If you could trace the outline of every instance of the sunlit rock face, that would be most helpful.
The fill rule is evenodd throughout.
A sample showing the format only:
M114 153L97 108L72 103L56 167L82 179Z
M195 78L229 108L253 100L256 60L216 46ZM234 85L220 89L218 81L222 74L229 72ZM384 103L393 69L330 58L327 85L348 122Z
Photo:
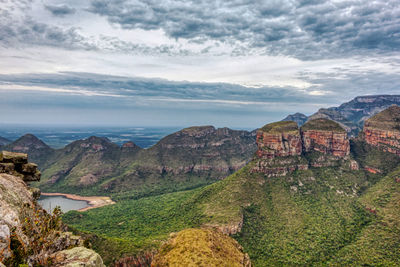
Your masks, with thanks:
M364 126L363 133L364 138L367 143L373 146L379 147L381 150L395 154L400 156L400 106L394 105L372 117L366 121Z

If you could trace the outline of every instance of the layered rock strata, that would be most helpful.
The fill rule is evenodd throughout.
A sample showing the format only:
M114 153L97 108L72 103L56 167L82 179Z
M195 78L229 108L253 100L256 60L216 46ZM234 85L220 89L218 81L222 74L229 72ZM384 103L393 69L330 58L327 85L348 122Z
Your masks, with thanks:
M304 152L317 151L325 154L329 154L338 157L342 158L350 154L350 144L347 135L346 131L337 123L333 121L325 119L316 119L306 123L301 129L301 133L302 137Z
M345 130L338 123L325 119L317 119L308 122L299 129L296 122L290 121L283 121L269 124L260 129L257 133L257 143L258 149L256 153L257 159L253 168L253 172L261 172L265 174L269 177L286 175L296 170L307 170L309 166L316 167L336 166L341 163L341 159L348 160L350 152L350 144ZM321 153L313 157L306 158L302 155L315 151ZM349 165L350 169L354 170L358 169L358 164L353 161Z
M6 151L2 151L0 154L0 173L4 173L11 174L17 176L21 178L26 182L39 181L41 176L41 174L37 167L37 165L33 163L28 163L28 155L23 153L18 153Z
M377 147L384 151L392 153L400 156L400 107L395 105L394 105L372 117L365 122L363 130L363 135L366 142L371 145Z
M258 131L257 134L256 140L258 148L257 152L257 156L261 158L271 158L287 156L296 156L301 155L302 151L302 147L301 136L296 122L290 121L281 121L283 122L278 122L267 125Z

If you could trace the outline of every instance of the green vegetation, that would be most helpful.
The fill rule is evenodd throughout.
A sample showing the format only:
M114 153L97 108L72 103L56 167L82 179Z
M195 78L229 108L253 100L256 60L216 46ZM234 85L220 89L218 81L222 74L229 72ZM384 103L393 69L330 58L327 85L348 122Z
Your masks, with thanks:
M101 254L105 262L110 262L118 259L124 256L130 256L138 254L145 250L151 250L159 247L162 241L166 240L171 232L176 232L186 228L196 227L200 225L203 217L200 210L187 204L193 196L198 190L187 191L168 194L135 200L123 200L113 205L91 210L84 213L73 211L69 212L63 216L63 221L76 230L83 232L92 233L98 236L89 237L94 245L94 249Z
M268 124L261 128L261 129L263 132L274 133L291 132L290 133L298 132L298 126L296 122L292 121L279 121L281 122L276 122Z
M91 137L87 139L74 142L62 149L55 151L53 157L42 166L42 179L38 186L45 192L55 192L72 193L84 195L107 195L116 200L127 199L133 199L160 194L191 189L210 184L223 178L234 172L235 168L243 166L253 155L256 149L255 137L248 132L231 130L227 128L219 129L209 126L202 127L191 127L165 137L152 147L148 149L141 149L137 147L125 147L121 148L104 138Z
M372 215L373 219L371 223L362 229L355 241L341 249L330 263L335 266L399 266L400 264L400 205L400 168L398 168L392 172L367 191L360 199L360 203L366 207Z
M307 121L302 127L301 126L302 131L315 130L330 131L346 133L345 129L340 126L337 122L328 119L320 118L319 119L315 119Z
M366 164L373 165L374 160L385 172L381 174L371 174L365 171L350 171L343 163L333 167L317 168L296 172L284 177L267 178L263 174L250 172L256 162L251 162L244 168L223 180L208 186L191 190L138 199L126 199L114 205L88 211L84 213L70 212L64 215L63 220L76 230L96 234L92 238L93 248L110 262L123 256L132 256L159 248L162 242L168 239L170 233L189 228L204 226L214 226L225 229L236 229L243 221L243 226L241 232L233 236L250 256L253 266L311 265L350 265L375 264L385 257L384 248L388 246L390 255L386 258L388 264L397 264L398 250L398 225L400 221L398 208L395 204L400 200L399 184L395 182L400 170L392 171L400 162L390 154L381 152L358 141L352 141L353 155L362 165ZM358 246L363 246L370 254L370 261L366 258L368 254L358 252ZM380 232L379 236L374 236L375 231ZM391 173L386 177L382 178L386 173Z
M34 266L51 266L51 261L44 252L49 251L57 245L56 243L62 233L63 226L60 215L62 211L58 208L55 208L52 214L49 214L42 209L36 206L32 207L28 206L24 206L21 211L20 220L22 224L21 228L23 234L29 238L29 246L22 240L20 239L21 233L18 233L16 228L11 229L10 246L13 255L3 262L7 266L20 266L26 263L26 259L30 258ZM0 262L2 262L2 255L0 255Z
M377 128L383 130L388 130L390 131L395 130L400 131L400 107L396 105L394 105L390 107L372 117L366 121L365 125L369 127Z
M352 158L356 158L359 163L361 168L370 167L375 168L379 170L384 174L388 174L390 172L399 165L400 162L399 157L394 154L390 153L384 152L368 144L360 139L354 139L350 141ZM374 175L376 179L380 179L383 175Z

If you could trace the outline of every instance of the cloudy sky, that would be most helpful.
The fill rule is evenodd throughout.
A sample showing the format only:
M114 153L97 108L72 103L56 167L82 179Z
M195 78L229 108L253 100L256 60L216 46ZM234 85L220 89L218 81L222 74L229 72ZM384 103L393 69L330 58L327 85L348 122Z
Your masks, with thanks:
M383 94L400 94L400 2L396 0L233 0L229 1L207 0L0 0L0 123L155 126L183 126L207 124L240 128L258 127L268 122L281 119L290 113L299 111L308 115L323 107L334 106L360 95Z

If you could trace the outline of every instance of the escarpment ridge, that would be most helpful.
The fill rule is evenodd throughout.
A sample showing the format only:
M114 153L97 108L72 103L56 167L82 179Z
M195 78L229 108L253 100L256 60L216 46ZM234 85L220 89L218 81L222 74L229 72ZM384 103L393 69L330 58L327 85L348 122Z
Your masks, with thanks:
M332 164L341 159L347 159L350 153L350 144L345 130L336 122L326 119L318 119L307 122L300 129L295 121L284 121L268 124L257 131L257 143L258 149L256 153L257 157L256 161L256 165L252 170L256 172L262 172L270 176L278 176L285 175L296 170L307 170L309 166L320 167ZM313 152L318 152L324 154L313 160L308 160L302 155ZM355 164L351 165L355 168Z
M367 143L373 146L378 147L384 151L392 153L400 156L400 106L394 105L372 117L366 121L364 126L363 133L364 138Z

